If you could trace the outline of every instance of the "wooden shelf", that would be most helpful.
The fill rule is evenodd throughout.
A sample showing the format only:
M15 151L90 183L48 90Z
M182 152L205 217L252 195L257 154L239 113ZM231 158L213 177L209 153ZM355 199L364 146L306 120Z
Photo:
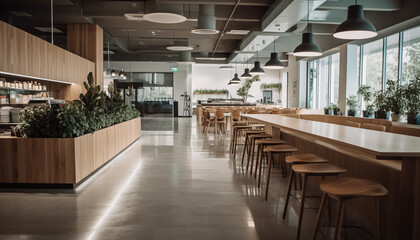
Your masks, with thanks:
M32 94L43 93L41 92L45 92L47 91L37 90L28 89L14 88L4 87L0 87L0 90L7 91L12 91L20 93Z

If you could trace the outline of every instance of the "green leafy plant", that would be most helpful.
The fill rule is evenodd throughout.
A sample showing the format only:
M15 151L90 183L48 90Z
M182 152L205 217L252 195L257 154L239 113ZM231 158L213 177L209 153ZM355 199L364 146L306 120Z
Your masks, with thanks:
M194 96L196 94L224 94L228 95L229 93L230 92L226 89L219 89L221 90L217 89L195 89L193 92Z
M385 95L387 99L388 104L388 108L392 111L393 114L400 114L404 113L404 106L406 105L404 95L403 86L399 85L397 81L387 80L387 88L385 92Z
M403 88L402 92L405 100L404 102L405 104L405 108L407 112L408 118L414 118L414 120L416 116L420 111L420 75L419 75L415 78L410 80L407 85Z
M262 83L260 86L261 89L269 89L276 88L280 91L282 88L282 84L280 83Z
M372 115L374 112L374 106L371 102L373 97L373 93L371 89L371 86L365 85L361 85L363 86L360 86L357 92L357 94L361 95L364 102L365 102L366 106L366 112L369 114L367 115Z
M138 117L139 113L135 108L125 105L118 90L112 86L107 87L111 94L108 96L101 90L99 86L94 86L93 81L93 76L90 72L88 76L88 82L83 82L86 89L86 94L80 94L80 100L69 102L63 106L54 107L46 105L27 107L20 113L20 119L22 123L16 128L25 137L34 137L57 138L76 137L122 122Z
M358 96L354 95L350 95L346 100L346 103L349 108L348 111L348 115L351 116L355 116L356 113L359 107L358 104Z
M335 104L331 103L330 106L333 111L334 116L335 115L338 115L340 111L340 109L338 105L339 104Z
M387 98L383 90L379 90L375 92L373 96L374 98L374 99L373 103L378 112L379 111L389 111L389 104L387 100Z
M254 97L251 95L249 95L249 91L252 85L252 83L259 81L260 81L259 75L257 75L245 80L242 86L237 90L237 94L242 97L243 97L245 101L247 97Z

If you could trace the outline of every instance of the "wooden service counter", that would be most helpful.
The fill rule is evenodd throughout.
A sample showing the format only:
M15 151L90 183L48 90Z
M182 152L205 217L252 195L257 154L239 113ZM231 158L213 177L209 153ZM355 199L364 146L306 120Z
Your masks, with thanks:
M287 144L295 146L299 149L299 153L313 153L328 159L331 163L342 167L348 170L347 176L351 176L371 179L384 185L389 191L388 195L380 200L381 232L386 232L389 240L395 237L399 239L420 239L420 137L414 137L386 132L382 132L327 123L286 117L279 115L255 114L242 114L247 118L265 123L267 132L278 138L286 140ZM361 199L356 199L349 202L349 206L360 215L367 219L371 219L373 212L372 206Z

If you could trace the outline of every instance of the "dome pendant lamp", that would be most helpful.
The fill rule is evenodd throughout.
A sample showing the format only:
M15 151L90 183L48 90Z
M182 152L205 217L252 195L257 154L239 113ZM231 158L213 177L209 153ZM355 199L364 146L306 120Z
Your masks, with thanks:
M260 61L258 61L258 44L257 46L257 61L254 62L254 68L251 69L250 73L252 76L265 74L264 68L263 70L260 65Z
M115 77L117 74L115 70L115 68L111 70L110 75L113 77Z
M247 59L246 68L244 69L244 73L239 77L242 78L252 78L252 75L250 73L250 69L248 67L248 61Z
M363 5L357 5L357 0L355 5L348 6L348 13L347 20L340 24L333 35L335 38L342 39L352 40L359 39L366 39L371 38L377 36L376 28L368 21L364 18L363 9Z
M296 47L293 53L294 56L301 57L308 57L321 56L322 54L321 49L314 43L313 38L313 33L308 31L308 32L302 34L302 43ZM307 24L309 27L309 0L308 1L308 5Z
M275 50L275 36L274 38L274 43L273 41L274 47L274 52L271 53L271 55L270 59L264 66L265 69L282 69L284 68L283 64L279 61L278 57L278 53Z
M237 70L237 64L235 64L235 72L234 77L231 81L232 83L235 82L239 82L242 80L238 77Z

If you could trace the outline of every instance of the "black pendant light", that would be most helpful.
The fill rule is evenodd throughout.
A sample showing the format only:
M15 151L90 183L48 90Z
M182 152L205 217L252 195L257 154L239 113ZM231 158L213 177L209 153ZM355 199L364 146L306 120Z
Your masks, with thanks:
M119 74L119 77L123 78L125 73L123 69L122 69Z
M244 69L244 73L239 77L241 78L252 78L252 75L250 73L250 69L248 67L248 60L245 62L247 62L246 64L246 68Z
M257 61L254 62L254 68L251 69L250 74L253 75L260 75L265 74L264 68L263 70L260 65L260 61L258 61L258 43L257 45Z
M238 77L237 70L237 65L235 62L235 71L234 78L230 81L233 82L239 82L242 80Z
M284 68L283 64L279 61L278 57L278 53L275 50L275 36L274 38L274 43L273 41L274 47L274 52L271 53L271 55L270 59L264 66L265 69L282 69Z
M294 56L303 57L308 57L321 56L322 54L321 49L314 43L313 38L313 33L308 31L308 32L302 34L302 43L296 47L293 53ZM308 0L307 19L307 28L309 28L309 0Z
M113 77L117 76L117 74L115 70L115 68L113 68L110 73L111 76Z
M372 23L371 23L364 18L363 9L363 5L357 5L357 0L356 0L354 5L348 6L348 13L347 20L340 24L333 35L335 38L352 40L359 39L366 39L371 38L377 36L376 30Z

